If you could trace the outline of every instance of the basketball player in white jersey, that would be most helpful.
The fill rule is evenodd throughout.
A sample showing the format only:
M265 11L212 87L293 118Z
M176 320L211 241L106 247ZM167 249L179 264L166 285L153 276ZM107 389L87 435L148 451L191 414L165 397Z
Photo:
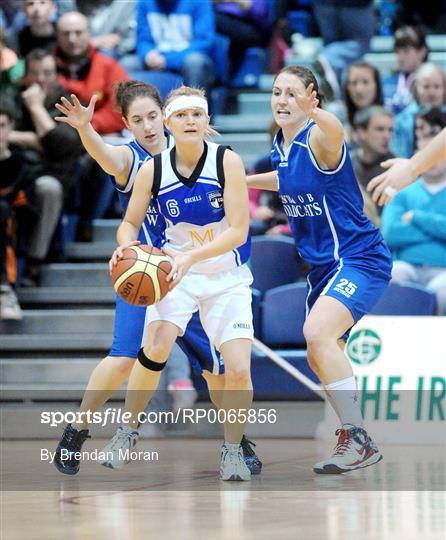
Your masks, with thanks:
M184 333L192 314L198 309L203 326L210 340L223 355L225 363L225 381L222 400L222 409L235 411L238 421L225 424L225 441L222 447L220 477L224 480L249 480L251 474L243 459L240 443L248 411L252 401L252 387L250 375L250 359L253 334L250 287L252 275L245 263L249 256L249 223L248 200L244 167L240 157L232 151L205 140L212 131L209 125L208 106L203 91L194 88L182 87L170 93L165 106L165 124L177 143L173 148L166 150L142 166L136 178L132 196L124 219L118 230L117 238L119 246L112 255L110 265L114 265L122 256L123 249L134 243L152 196L167 224L164 240L165 251L173 258L173 268L167 279L171 282L169 294L158 303L148 308L146 319L146 339L130 375L124 411L130 413L131 420L118 431L104 452L118 452L127 445L138 424L138 414L144 410L158 383L160 376L175 340Z
M78 130L81 139L87 151L109 175L117 190L124 216L138 170L146 160L152 159L154 155L173 145L173 139L164 128L161 97L157 89L151 85L137 81L125 81L116 85L115 92L116 107L121 111L124 122L135 138L128 143L116 146L106 144L91 125L96 97L92 98L88 107L84 107L73 94L71 103L66 99L56 106L63 115L55 119ZM80 407L81 413L98 411L128 377L137 357L143 336L145 309L128 304L116 295L116 311L113 342L109 354L96 367L92 373ZM186 335L181 338L179 346L186 350L187 357L196 373L202 375L207 383L211 399L216 407L220 408L221 390L224 385L224 362L209 342L198 320L195 316L188 327ZM82 423L67 424L56 451L55 465L61 473L72 475L79 471L80 463L79 455L83 444L89 436L88 424L85 419ZM139 241L157 246L164 235L165 223L152 205L139 233ZM241 442L245 461L253 474L260 474L262 464L251 447L252 443L244 435ZM176 345L171 352L171 359L177 363L183 361L181 350ZM118 460L107 466L118 469L122 460ZM61 459L62 450L65 458Z

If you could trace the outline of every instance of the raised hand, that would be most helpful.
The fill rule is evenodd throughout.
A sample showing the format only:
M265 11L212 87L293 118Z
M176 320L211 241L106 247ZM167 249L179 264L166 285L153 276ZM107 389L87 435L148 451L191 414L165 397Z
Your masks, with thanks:
M88 107L84 107L79 101L77 97L73 94L71 94L72 103L63 96L61 99L62 104L57 103L55 107L66 116L55 117L55 120L59 122L65 123L76 129L82 128L88 125L92 120L95 106L97 100L97 96L93 95L89 103Z
M412 171L410 160L402 158L393 158L381 163L381 166L387 170L374 178L367 184L367 191L372 192L372 198L374 202L381 206L389 203L395 194L409 185L414 181L414 175Z
M317 107L320 101L317 98L317 94L312 83L310 84L302 95L295 87L289 88L295 98L296 102L299 107L307 116L311 116L314 111Z

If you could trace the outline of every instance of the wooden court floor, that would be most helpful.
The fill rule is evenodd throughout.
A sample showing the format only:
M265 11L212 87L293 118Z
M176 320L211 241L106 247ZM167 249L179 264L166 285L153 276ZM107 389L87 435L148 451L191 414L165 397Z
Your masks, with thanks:
M219 482L217 475L220 442L216 440L190 440L166 439L140 442L138 450L158 452L158 462L136 461L119 471L108 470L94 462L85 462L79 474L73 477L61 476L50 463L41 460L41 448L54 450L54 441L2 441L1 540L8 540L131 540L147 539L162 540L326 540L445 540L444 448L417 446L383 448L385 459L374 467L339 476L320 476L312 474L311 465L330 450L328 445L311 440L289 440L267 439L255 441L265 466L262 474L245 483ZM99 449L106 441L95 441ZM95 444L88 440L90 450Z

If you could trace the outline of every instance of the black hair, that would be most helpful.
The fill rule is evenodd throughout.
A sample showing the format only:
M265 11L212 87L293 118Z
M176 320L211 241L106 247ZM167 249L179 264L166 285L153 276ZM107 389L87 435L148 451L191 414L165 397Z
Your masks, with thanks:
M423 47L426 49L426 53L423 59L423 62L427 61L429 53L429 48L426 40L426 36L424 32L420 27L416 26L410 26L406 25L401 27L396 30L394 38L394 50L396 50L408 47L412 47L418 50L422 49Z
M440 132L446 125L446 108L432 107L421 109L416 116L416 118L420 118L424 120L431 127L433 131Z

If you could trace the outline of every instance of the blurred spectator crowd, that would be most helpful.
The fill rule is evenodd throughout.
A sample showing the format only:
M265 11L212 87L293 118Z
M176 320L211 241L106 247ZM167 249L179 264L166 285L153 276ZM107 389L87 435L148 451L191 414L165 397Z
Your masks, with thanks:
M438 164L405 192L397 195L384 212L373 203L365 189L370 179L382 171L381 162L395 156L408 157L446 126L446 87L445 62L431 61L427 35L445 33L445 2L427 3L381 0L94 0L3 0L0 10L0 66L1 88L0 119L0 319L19 319L21 314L14 286L38 287L44 262L64 260L64 245L69 240L92 241L92 220L103 216L117 217L111 184L83 148L75 130L54 120L60 98L74 93L84 105L96 94L98 98L92 123L95 130L110 141L121 140L124 123L114 107L114 83L131 78L155 84L163 96L182 82L207 89L213 114L226 112L229 94L244 86L256 87L243 73L248 62L260 62L263 73L274 73L297 55L314 69L327 101L322 105L336 114L344 123L349 141L352 160L364 196L366 213L380 227L395 256L394 281L412 281L433 289L437 296L439 312L446 314L446 163ZM284 235L290 230L275 193L255 192L250 194L252 235ZM385 73L363 58L370 50L371 38L376 35L392 36L397 70ZM252 172L271 171L269 156L260 157ZM305 54L313 37L321 36L323 44L313 56ZM273 137L276 126L272 125L269 133Z

